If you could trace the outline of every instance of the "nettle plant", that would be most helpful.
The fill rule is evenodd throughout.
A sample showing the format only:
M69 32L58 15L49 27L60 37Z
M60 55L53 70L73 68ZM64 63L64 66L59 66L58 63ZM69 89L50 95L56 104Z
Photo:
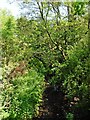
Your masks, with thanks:
M23 120L31 119L33 116L37 116L38 114L38 112L39 106L42 100L42 95L44 88L44 77L40 74L39 74L34 70L30 70L27 74L20 77L14 78L16 79L11 80L9 84L5 83L5 85L3 95L4 96L3 99L4 100L3 103L4 108L3 106L5 112L8 113L8 119ZM5 116L2 117L5 118Z

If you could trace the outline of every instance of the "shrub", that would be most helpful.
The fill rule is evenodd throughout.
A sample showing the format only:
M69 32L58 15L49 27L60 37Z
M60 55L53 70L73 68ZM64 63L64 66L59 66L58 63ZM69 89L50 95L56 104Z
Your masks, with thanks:
M44 88L44 77L40 74L39 74L34 70L30 70L28 74L17 78L13 79L10 84L5 84L5 88L3 89L5 89L3 93L4 99L3 106L4 104L4 111L6 111L7 112L9 116L8 119L11 120L25 120L30 119L34 116L38 114L38 108L42 99L42 95ZM5 117L4 115L3 117Z

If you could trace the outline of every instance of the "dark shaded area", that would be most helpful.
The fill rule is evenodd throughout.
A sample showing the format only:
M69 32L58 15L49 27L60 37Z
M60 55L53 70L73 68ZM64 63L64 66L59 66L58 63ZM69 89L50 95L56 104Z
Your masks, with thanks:
M33 120L51 120L49 119L56 120L67 120L65 119L64 104L65 104L64 101L64 94L60 91L60 87L58 86L47 86L46 90L44 91L43 98L43 102L41 107L40 105L39 116L37 118L33 118Z
M90 110L86 110L85 108L76 108L74 112L74 120L90 120Z
M66 98L64 93L61 90L60 86L56 85L58 86L53 86L47 85L47 86L44 92L43 97L43 102L41 106L39 107L40 109L39 108L39 113L38 117L33 118L33 120L67 120L66 117L66 113L73 113L74 117L74 119L72 120L90 120L90 110L88 110L84 108L75 108L75 105L74 104L72 105L70 101ZM74 103L74 101L72 102Z

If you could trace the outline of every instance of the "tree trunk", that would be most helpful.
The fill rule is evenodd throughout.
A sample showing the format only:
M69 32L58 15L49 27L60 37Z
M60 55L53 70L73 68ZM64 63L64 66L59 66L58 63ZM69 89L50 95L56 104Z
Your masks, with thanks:
M88 45L90 51L90 0L89 0L88 5Z

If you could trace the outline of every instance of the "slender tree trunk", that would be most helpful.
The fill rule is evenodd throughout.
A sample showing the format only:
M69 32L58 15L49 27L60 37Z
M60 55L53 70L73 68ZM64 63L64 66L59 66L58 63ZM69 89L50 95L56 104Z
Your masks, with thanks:
M88 45L90 51L90 0L89 0L88 5Z
M67 6L68 18L68 23L70 20L70 12L69 5Z
M90 0L89 0L88 5L88 29L90 29Z

